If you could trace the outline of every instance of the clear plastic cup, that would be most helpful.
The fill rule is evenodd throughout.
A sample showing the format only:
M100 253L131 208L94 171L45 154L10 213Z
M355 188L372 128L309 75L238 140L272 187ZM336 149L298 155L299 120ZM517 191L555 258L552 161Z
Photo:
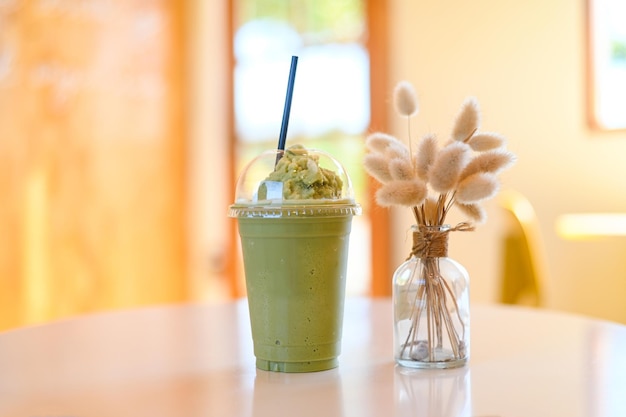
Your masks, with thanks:
M348 251L352 217L361 213L361 208L354 200L351 182L345 170L340 163L327 153L318 150L298 148L296 152L305 152L317 159L320 167L334 171L341 184L332 195L319 198L315 191L306 188L293 194L282 192L293 185L289 180L279 181L267 181L283 151L274 150L265 152L250 162L239 177L236 189L236 199L229 209L229 216L237 218L243 257L252 334L257 368L265 370L283 372L308 372L325 370L337 367L337 359L340 353Z

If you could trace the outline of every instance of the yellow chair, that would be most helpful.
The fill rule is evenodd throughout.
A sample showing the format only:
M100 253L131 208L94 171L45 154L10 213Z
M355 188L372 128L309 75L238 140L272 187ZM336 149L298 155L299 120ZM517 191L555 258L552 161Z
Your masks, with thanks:
M538 220L532 205L525 196L515 190L503 190L498 197L498 204L503 209L506 226L502 236L502 260L501 264L500 301L506 304L517 304L535 306L540 306L544 304L546 271L543 242L541 236Z

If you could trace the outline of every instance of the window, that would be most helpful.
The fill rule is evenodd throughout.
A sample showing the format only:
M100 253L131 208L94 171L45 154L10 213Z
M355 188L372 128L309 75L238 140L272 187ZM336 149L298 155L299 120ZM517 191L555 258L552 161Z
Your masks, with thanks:
M626 13L626 3L622 0L588 0L588 32L590 85L589 110L592 125L602 129L626 129L626 75Z
M365 43L367 32L366 5L364 0L302 0L290 2L279 2L268 0L236 0L234 8L234 105L236 142L235 147L235 170L239 173L248 161L264 150L276 148L280 129L291 56L296 54L299 58L286 145L300 143L307 147L325 150L341 161L351 177L357 200L364 207L364 215L354 218L351 238L347 290L349 294L362 294L368 292L371 278L371 265L362 259L370 259L370 224L367 193L367 179L361 164L364 153L363 138L370 122L370 93L369 54Z

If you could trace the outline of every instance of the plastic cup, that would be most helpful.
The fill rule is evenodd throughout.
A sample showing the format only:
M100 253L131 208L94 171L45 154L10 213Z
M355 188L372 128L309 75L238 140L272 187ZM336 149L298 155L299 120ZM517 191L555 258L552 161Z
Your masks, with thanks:
M354 202L350 180L340 163L322 151L308 149L308 153L319 157L319 165L332 170L341 178L343 186L339 194L333 198L311 199L285 199L281 190L285 184L263 181L274 168L278 151L267 151L249 163L238 180L236 202L229 208L229 216L237 218L242 250L252 335L257 368L270 371L287 372L311 372L336 368L340 354L348 251L352 217L360 213L360 206Z

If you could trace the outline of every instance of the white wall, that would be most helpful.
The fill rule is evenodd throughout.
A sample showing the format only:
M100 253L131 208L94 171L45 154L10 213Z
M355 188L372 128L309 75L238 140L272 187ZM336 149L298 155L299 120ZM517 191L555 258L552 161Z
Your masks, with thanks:
M477 96L483 112L483 129L501 132L508 138L509 148L518 155L518 163L503 176L505 185L523 192L533 203L540 219L550 274L548 307L587 314L626 322L626 238L614 238L595 241L566 241L557 236L554 226L557 216L563 213L591 211L626 211L626 132L592 132L585 122L585 0L437 0L391 0L391 86L401 79L411 80L418 92L421 110L412 128L415 133L436 132L445 138L453 118L464 98L469 95ZM492 219L478 231L451 238L451 255L467 267L472 277L472 298L480 303L494 301L497 288L497 216L491 204L489 208ZM402 244L411 219L403 212L396 221L396 240ZM403 124L396 123L392 131L401 137L404 133ZM408 251L401 247L396 252L399 263Z

